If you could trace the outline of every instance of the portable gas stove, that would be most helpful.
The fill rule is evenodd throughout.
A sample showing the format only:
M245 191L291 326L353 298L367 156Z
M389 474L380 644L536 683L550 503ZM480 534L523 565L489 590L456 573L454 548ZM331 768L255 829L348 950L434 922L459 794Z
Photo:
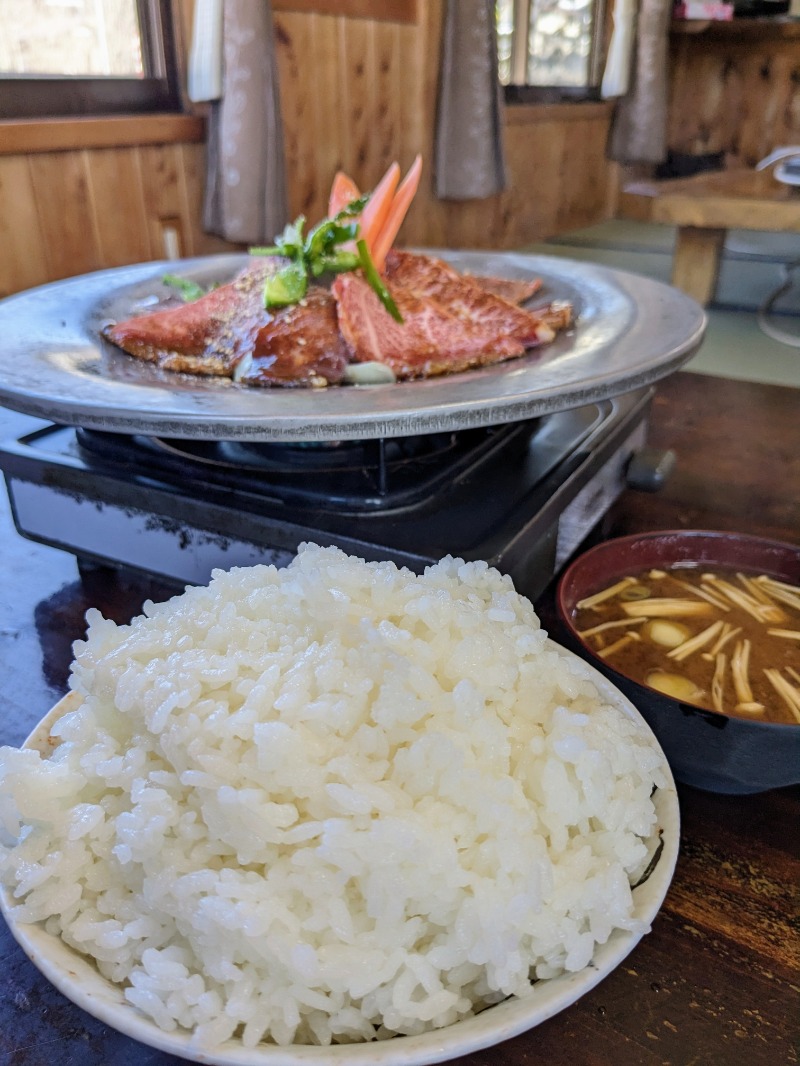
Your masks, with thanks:
M73 552L82 560L133 568L183 583L205 583L214 568L265 562L285 565L303 541L331 544L368 559L390 558L417 571L447 554L484 560L510 574L519 590L534 598L616 499L633 470L637 486L657 488L665 470L647 462L644 446L651 389L565 411L502 426L366 441L284 443L166 439L50 425L3 446L0 453L17 530L24 536Z
M61 281L0 302L0 403L52 423L0 449L17 529L22 535L68 550L83 560L140 570L181 583L206 582L214 567L287 562L304 540L334 545L369 559L389 558L417 570L447 554L486 561L511 575L519 589L533 598L608 509L629 478L655 488L665 469L642 460L652 383L684 364L702 342L706 319L699 305L675 289L649 279L562 259L513 253L441 252L460 271L542 281L542 301L567 299L575 311L576 327L527 357L452 376L370 387L260 390L166 373L130 358L101 340L102 324L145 310L164 297L164 269L207 284L236 274L244 256L135 265Z

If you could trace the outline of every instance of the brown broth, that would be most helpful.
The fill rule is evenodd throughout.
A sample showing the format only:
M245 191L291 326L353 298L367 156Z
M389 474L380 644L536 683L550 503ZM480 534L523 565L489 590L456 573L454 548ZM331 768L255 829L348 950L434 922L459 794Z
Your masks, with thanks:
M800 724L800 709L793 709L774 687L765 671L778 670L784 682L791 686L800 702L800 639L769 634L771 628L800 634L800 609L770 595L768 585L756 579L760 575L721 568L685 565L657 570L650 569L630 574L624 587L593 605L582 601L572 612L572 622L586 644L612 668L642 684L657 687L652 676L657 671L679 675L690 690L680 700L736 717L761 721ZM654 631L665 635L662 623L684 627L683 640L694 638L716 623L718 629L703 645L683 657L683 651L660 644L653 639L655 618L647 609L663 599L692 603L700 613L683 612L658 618ZM746 678L746 687L735 687L731 662L744 647L744 641L751 643L746 671L737 671ZM733 600L737 593L747 595L751 606L760 601L753 589L761 590L768 612L768 619L759 619ZM711 691L715 672L724 665L716 703ZM716 644L726 633L726 625L738 630L717 651ZM607 623L633 619L645 619L588 633ZM783 615L779 620L769 620L769 605ZM729 609L707 601L710 594ZM744 699L748 684L752 698ZM794 592L800 602L800 587ZM717 581L706 580L710 573Z

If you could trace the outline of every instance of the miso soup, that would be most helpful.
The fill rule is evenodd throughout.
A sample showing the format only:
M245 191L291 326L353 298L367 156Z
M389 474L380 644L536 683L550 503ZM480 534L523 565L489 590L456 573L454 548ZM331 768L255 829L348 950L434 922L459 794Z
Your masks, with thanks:
M585 643L612 668L632 679L682 701L723 714L772 722L800 724L800 588L767 575L683 565L665 569L652 569L630 574L580 601L573 612L573 623Z

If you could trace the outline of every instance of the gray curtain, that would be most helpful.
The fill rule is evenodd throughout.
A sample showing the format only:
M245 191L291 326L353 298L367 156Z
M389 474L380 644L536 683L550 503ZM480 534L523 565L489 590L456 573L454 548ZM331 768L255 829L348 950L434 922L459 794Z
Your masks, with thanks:
M222 96L210 103L207 151L207 175L203 222L205 229L230 241L251 244L270 243L288 221L288 209L283 138L277 66L274 45L272 8L270 0L224 0L222 40L223 44Z
M499 82L494 4L491 0L448 0L445 14L435 142L435 194L440 199L462 200L489 197L502 191L507 186L502 143L502 120L501 87Z
M669 29L673 0L640 0L634 48L634 56L630 90L617 104L613 120L609 148L609 157L621 163L660 163L666 158L667 150L668 65Z

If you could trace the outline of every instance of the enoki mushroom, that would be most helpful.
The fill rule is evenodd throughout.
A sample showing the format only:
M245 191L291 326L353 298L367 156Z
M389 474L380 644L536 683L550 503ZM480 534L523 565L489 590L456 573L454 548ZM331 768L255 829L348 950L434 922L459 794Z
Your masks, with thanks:
M578 632L602 659L612 661L617 669L684 702L694 702L717 712L761 717L776 721L800 721L800 660L794 656L800 645L800 588L763 574L753 575L722 567L716 573L679 565L670 570L655 568L629 573L578 604Z
M796 688L787 681L780 673L777 669L766 669L764 672L766 676L779 696L783 699L790 711L799 723L800 721L800 688Z
M754 700L749 678L749 662L751 647L751 640L745 639L737 642L731 660L731 668L733 684L737 699L736 710L748 713L760 713L764 711L764 705Z

